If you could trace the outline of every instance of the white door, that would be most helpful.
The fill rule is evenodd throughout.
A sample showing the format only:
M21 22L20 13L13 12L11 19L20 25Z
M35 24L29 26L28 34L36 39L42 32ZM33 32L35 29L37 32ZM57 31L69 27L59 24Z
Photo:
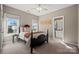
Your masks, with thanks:
M64 16L59 16L57 17L53 17L53 22L52 20L53 28L53 39L59 39L64 41Z

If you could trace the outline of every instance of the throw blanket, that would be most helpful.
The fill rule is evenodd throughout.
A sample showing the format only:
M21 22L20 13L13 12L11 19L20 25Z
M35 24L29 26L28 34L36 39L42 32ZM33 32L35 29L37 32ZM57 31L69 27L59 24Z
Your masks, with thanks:
M30 33L28 32L20 32L19 34L19 38L23 40L28 41L30 36Z

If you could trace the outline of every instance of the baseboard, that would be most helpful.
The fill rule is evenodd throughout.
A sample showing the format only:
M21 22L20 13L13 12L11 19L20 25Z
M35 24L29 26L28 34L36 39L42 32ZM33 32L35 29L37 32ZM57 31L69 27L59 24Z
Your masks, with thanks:
M73 43L65 42L66 44L70 44L74 46L78 47L78 44Z

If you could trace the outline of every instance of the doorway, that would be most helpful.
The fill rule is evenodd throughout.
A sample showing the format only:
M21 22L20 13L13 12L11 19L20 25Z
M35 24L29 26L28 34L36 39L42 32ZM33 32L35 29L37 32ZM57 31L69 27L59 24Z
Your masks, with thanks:
M55 39L59 39L63 41L64 41L64 16L56 16L58 17L53 17L53 23L52 21L53 25L53 38Z

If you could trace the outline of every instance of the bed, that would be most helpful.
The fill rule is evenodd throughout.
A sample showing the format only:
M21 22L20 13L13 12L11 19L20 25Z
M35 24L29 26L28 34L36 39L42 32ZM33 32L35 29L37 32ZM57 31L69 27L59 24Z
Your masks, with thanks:
M31 31L31 39L30 37L31 41L30 45L31 49L31 53L33 53L33 48L39 47L40 46L44 44L42 43L48 43L48 29L46 34L46 32L39 32L33 33L35 32Z
M33 52L33 48L35 48L39 46L43 45L43 43L48 43L48 29L45 33L45 31L35 31L35 33L32 29L31 32L24 31L24 27L27 27L27 25L25 26L23 26L19 28L18 40L24 41L25 42L27 46L31 48L31 54Z
M34 32L31 30L31 32L20 32L18 36L19 40L24 41L26 44L26 46L31 48L31 54L33 52L33 48L35 48L39 46L43 45L43 43L48 43L48 31L47 29L47 33L42 31L38 31Z

